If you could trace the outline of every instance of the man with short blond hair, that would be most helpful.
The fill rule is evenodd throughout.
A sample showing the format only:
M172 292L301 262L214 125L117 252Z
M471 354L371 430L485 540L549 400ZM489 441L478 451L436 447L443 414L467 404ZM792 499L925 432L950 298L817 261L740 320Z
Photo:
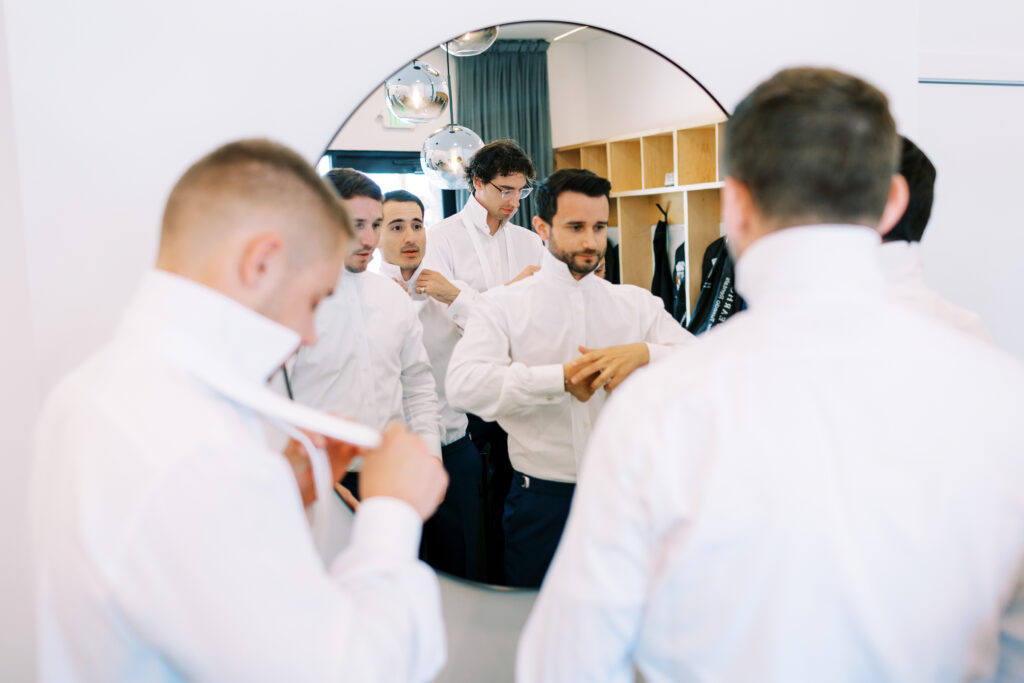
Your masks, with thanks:
M38 593L40 677L45 681L210 680L428 680L437 674L445 660L437 581L432 572L415 559L421 521L432 514L446 485L444 471L419 440L397 425L387 429L379 449L364 453L363 496L349 547L325 569L313 540L295 475L286 458L269 448L263 427L273 425L312 445L295 427L324 422L327 417L295 406L268 390L266 380L300 345L315 342L314 311L335 285L353 233L348 215L334 194L295 152L266 140L246 140L222 146L192 166L172 190L164 216L157 267L146 274L113 339L57 386L47 401L38 424L32 497ZM336 441L326 441L332 467L339 472L357 451Z

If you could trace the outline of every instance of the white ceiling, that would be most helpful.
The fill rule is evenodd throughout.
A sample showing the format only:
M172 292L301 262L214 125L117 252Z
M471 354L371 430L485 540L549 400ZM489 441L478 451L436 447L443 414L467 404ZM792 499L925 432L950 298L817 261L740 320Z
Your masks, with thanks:
M518 23L500 25L499 39L513 39L517 40L540 39L551 41L555 38L579 27L579 24L556 22L522 22ZM561 39L561 41L575 43L586 43L610 34L601 30L587 27Z

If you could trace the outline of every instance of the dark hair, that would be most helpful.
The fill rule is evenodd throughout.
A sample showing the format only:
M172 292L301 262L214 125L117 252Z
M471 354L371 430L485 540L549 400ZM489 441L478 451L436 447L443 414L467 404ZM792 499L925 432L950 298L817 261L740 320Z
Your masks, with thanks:
M415 195L405 190L395 190L389 192L384 195L383 200L384 203L391 202L401 202L406 203L411 202L415 203L419 206L422 216L425 210L422 201Z
M346 200L356 197L365 197L382 202L383 197L380 187L368 177L355 169L347 168L329 170L325 177L333 185L340 196Z
M531 182L536 176L536 172L532 161L520 147L511 139L500 139L486 144L471 157L465 168L465 177L472 187L474 177L485 183L491 182L496 176L506 176L521 172Z
M815 68L784 69L754 89L738 106L726 125L724 158L728 174L746 185L759 212L777 227L817 223L848 223L876 225L887 201L898 154L898 139L886 96L867 82L839 71Z
M907 181L909 188L909 201L906 211L890 232L883 236L883 242L902 241L913 242L920 241L930 218L934 195L934 188L937 172L929 158L909 139L901 136L902 145L899 172Z
M562 169L554 173L537 186L536 194L537 215L547 223L551 224L553 217L557 212L557 205L558 197L564 192L569 191L581 193L590 197L608 197L612 186L608 180L595 174L591 171L579 169Z

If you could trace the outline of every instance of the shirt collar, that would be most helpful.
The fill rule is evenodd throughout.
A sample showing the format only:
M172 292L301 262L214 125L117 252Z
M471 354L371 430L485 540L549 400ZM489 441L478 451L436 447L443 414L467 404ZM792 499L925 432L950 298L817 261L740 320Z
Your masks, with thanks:
M904 282L914 280L924 280L924 272L919 242L896 241L881 244L879 254L883 272L887 280Z
M408 280L404 279L401 268L382 259L379 264L379 274L386 277L397 280L403 284L410 293L414 292L416 282L423 269L423 260Z
M879 234L870 228L854 225L816 225L780 229L757 240L742 254L736 265L736 289L751 307L776 301L818 301L838 298L873 298L883 296L884 286L879 257Z
M408 280L404 280L400 267L387 262L382 259L379 265L378 274L401 283L410 295L414 302L421 302L431 298L426 294L421 294L416 291L416 283L419 276L422 272L424 268L423 260Z
M489 227L487 224L487 210L479 201L475 196L475 194L471 194L467 200L463 210L469 219L472 226L484 233L489 237L491 236Z
M573 286L585 287L597 284L600 279L594 272L589 273L579 280L574 277L570 271L567 264L556 257L546 248L543 252L540 272L533 276Z
M122 329L130 334L144 334L148 344L157 346L198 375L207 376L212 373L231 376L246 382L263 384L299 346L300 338L297 333L257 313L219 292L192 280L165 271L153 269L146 274L122 322Z

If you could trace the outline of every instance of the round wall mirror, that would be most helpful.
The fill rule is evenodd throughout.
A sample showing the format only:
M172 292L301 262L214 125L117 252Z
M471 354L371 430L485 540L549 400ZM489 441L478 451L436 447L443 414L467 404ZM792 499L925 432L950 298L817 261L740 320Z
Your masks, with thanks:
M418 277L429 268L437 226L476 206L489 217L496 214L479 196L483 189L504 201L497 230L510 223L530 230L539 207L528 190L558 169L585 169L610 181L607 252L603 256L604 278L651 289L654 276L668 268L673 283L673 307L685 317L695 306L701 283L701 263L705 250L722 235L719 193L723 176L720 157L725 110L689 74L645 46L602 29L569 23L527 22L490 27L451 27L471 30L451 39L474 40L470 56L453 44L413 56L394 73L381 72L381 83L343 123L322 155L318 169L326 176L334 169L358 170L378 187L383 198L368 208L379 225L366 270L388 279L389 286L411 299L421 319L425 347L441 402L440 442L452 484L439 512L425 525L421 557L443 573L493 586L533 588L540 583L508 580L505 529L509 491L531 481L532 472L520 472L522 436L504 431L502 416L490 422L445 406L445 368L463 325L439 292L425 292ZM482 180L465 177L466 167L479 148L497 140L511 140L531 161L534 173L507 173ZM358 478L350 474L344 482L357 493ZM481 257L479 250L455 255L469 260ZM493 276L503 282L519 273L508 271Z

